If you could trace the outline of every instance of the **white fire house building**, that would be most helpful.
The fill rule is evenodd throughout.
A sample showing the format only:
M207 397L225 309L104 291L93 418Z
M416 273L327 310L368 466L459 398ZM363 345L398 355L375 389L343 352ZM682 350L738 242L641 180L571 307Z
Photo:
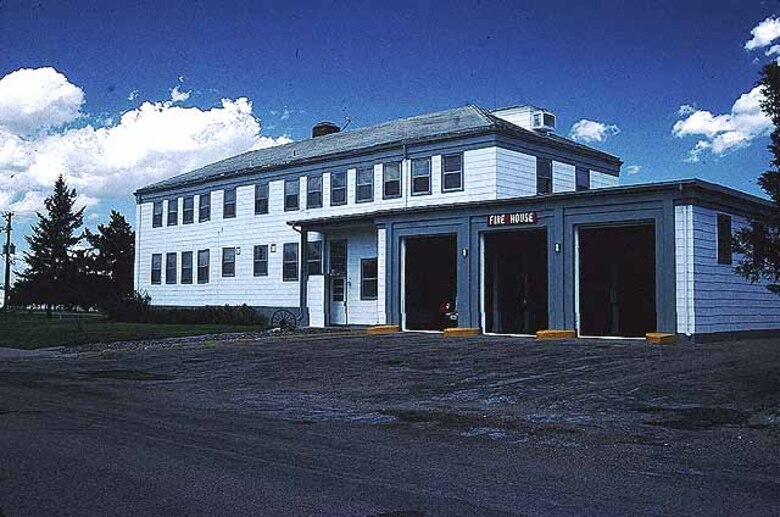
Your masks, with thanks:
M330 122L316 125L309 140L248 152L137 190L135 288L148 293L154 306L179 307L246 304L269 315L285 307L306 326L393 325L407 331L435 331L455 327L477 329L487 334L530 335L545 329L574 330L578 336L642 337L652 331L701 340L738 332L780 330L780 297L733 273L738 258L732 251L732 231L770 205L760 198L697 179L627 186L619 186L621 159L555 134L555 114L528 104L491 111L472 105L342 132Z

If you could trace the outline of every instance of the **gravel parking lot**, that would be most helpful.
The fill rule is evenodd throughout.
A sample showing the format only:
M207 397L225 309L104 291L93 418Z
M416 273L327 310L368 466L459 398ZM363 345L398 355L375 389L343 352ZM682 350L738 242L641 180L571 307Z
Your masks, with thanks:
M449 339L429 334L370 336L354 333L178 339L155 343L84 346L57 353L0 357L0 508L6 517L26 515L306 515L395 516L470 515L777 515L780 498L780 342L771 339L655 348L639 342L585 340L544 343L524 339L485 337Z

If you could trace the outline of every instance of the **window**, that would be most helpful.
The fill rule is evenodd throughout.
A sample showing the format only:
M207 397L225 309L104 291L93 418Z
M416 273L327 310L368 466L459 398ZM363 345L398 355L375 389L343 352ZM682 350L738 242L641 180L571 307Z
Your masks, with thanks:
M298 281L298 243L286 243L283 247L283 281Z
M177 278L176 276L177 272L177 253L166 253L166 270L165 277L166 284L176 284Z
M412 160L411 165L412 169L411 173L412 179L412 195L422 195L431 193L431 158L419 158Z
M163 201L156 201L153 205L153 214L152 227L161 227L163 219Z
M586 190L590 189L590 173L589 169L582 167L576 167L576 191Z
M152 254L151 261L151 284L160 284L161 282L162 254Z
M255 215L263 214L267 214L269 211L269 187L268 183L262 183L255 185Z
M361 259L361 293L360 291L361 300L377 300L378 284L378 273L377 258Z
M168 200L167 225L168 226L173 226L177 225L178 221L178 198Z
M257 277L258 276L268 276L268 245L256 245L254 248L254 260L253 275Z
M356 185L357 183L356 192L356 202L360 203L373 201L373 183L374 175L373 168L366 168L357 170Z
M537 186L537 194L547 194L552 192L552 160L537 157L536 162Z
M162 255L158 253L152 253L152 284L159 284L162 279Z
M197 280L199 284L204 284L209 282L210 250L199 250L198 253L198 265Z
M322 241L307 242L307 275L318 275L322 274Z
M730 216L723 214L717 214L717 262L720 264L732 264L732 220Z
M210 216L211 210L210 211L211 192L199 195L199 222L205 222L210 220Z
M308 178L307 185L307 197L306 208L322 208L322 175L319 176L313 176Z
M335 172L331 174L331 206L345 205L347 202L347 174L344 170L340 172Z
M298 179L293 180L285 180L285 195L284 210L286 211L299 210L299 199L300 183Z
M193 252L188 251L186 252L182 252L181 259L181 273L180 284L192 284L193 280Z
M183 198L183 224L189 224L193 223L194 219L194 196L187 196Z
M401 162L393 162L383 164L383 199L391 199L401 197L402 192L401 167Z
M224 189L223 210L223 218L235 218L236 214L236 188L230 189Z
M223 277L235 277L235 270L236 248L232 247L228 248L223 248L222 253L222 268L221 272Z
M442 191L445 192L463 190L463 155L459 153L458 154L446 155L442 156Z

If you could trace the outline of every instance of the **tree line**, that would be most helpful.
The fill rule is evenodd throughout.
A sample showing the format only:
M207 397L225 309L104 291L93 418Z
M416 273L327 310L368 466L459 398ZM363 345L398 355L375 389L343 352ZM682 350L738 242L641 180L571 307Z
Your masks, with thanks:
M135 232L121 213L111 209L109 223L98 225L95 233L83 227L84 208L76 210L77 191L68 186L61 174L55 182L53 192L44 200L44 210L36 214L37 220L30 235L25 236L29 248L24 255L27 268L17 273L17 279L10 293L10 305L17 307L43 307L50 316L52 310L59 308L70 309L94 309L106 311L133 296L133 279Z

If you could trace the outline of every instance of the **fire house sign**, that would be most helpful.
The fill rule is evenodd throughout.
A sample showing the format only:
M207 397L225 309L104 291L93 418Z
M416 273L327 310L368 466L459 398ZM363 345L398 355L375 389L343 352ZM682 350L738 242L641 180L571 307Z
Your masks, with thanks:
M503 226L512 225L533 224L538 221L537 212L516 212L514 213L510 213L490 215L488 218L488 226Z

